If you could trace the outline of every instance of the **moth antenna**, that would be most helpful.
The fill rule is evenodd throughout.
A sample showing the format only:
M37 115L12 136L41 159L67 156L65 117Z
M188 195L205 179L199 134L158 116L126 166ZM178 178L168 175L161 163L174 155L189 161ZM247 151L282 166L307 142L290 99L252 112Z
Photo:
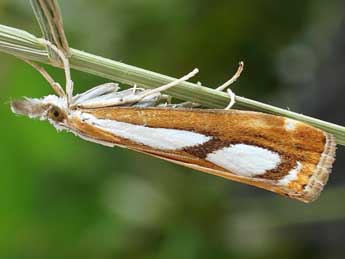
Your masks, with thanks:
M54 51L55 51L58 56L59 56L63 63L65 73L66 83L66 90L67 102L68 106L72 101L73 93L73 82L71 78L70 66L68 58L64 55L64 53L53 44L50 42L44 39L39 39L41 43L42 43L48 46Z
M56 94L61 97L65 97L66 95L63 89L59 83L54 81L54 80L44 68L35 63L25 59L22 60L27 63L33 67L35 69L46 79L53 89Z
M240 76L243 70L244 66L244 62L242 61L240 61L239 64L239 66L236 72L232 77L233 78L231 78L223 84L217 88L215 89L219 91L223 91L236 81Z

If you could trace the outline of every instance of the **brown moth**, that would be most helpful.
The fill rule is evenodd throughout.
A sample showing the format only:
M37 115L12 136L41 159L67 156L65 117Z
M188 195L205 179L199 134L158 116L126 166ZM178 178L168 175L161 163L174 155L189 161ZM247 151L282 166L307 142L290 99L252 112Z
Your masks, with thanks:
M42 68L32 64L51 84L57 95L50 95L40 99L30 98L12 102L11 107L13 112L48 121L59 130L67 130L86 140L108 146L119 146L147 154L178 164L228 179L260 187L305 202L316 200L327 181L334 160L336 146L334 137L330 134L306 124L287 118L252 111L191 109L171 107L158 107L158 100L165 97L160 92L187 80L195 74L196 70L178 80L152 90L135 88L119 92L116 84L110 83L95 87L81 94L73 96L73 83L71 79L68 60L53 44L44 42L56 51L64 63L66 78L66 92ZM218 90L223 90L236 79L240 72L241 68L236 75Z

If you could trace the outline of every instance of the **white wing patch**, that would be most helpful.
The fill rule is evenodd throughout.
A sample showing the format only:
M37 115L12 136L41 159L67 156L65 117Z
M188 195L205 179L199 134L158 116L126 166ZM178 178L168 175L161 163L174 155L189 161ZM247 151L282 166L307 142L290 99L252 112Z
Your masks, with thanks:
M114 120L104 119L98 119L92 115L85 113L80 114L82 120L91 125L118 136L135 142L141 144L148 146L152 148L163 150L177 150L182 149L186 147L203 144L211 139L211 137L201 134L189 131L173 129L157 128L152 128L128 123L120 122Z
M230 171L235 174L247 177L252 177L263 174L270 170L275 169L281 162L280 156L279 154L263 148L251 145L243 144L235 144L228 147L223 148L207 155L206 160L207 160Z

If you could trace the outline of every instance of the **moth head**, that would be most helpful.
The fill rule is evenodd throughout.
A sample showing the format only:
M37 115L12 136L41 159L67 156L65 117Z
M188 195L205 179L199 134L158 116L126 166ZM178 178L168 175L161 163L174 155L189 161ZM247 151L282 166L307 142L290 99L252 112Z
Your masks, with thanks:
M59 123L63 122L66 118L68 113L67 104L64 98L58 97L54 95L50 95L40 99L34 98L25 98L20 100L16 100L11 102L11 108L12 112L16 113L16 114L28 116L30 118L36 118L42 120L48 120L52 122Z

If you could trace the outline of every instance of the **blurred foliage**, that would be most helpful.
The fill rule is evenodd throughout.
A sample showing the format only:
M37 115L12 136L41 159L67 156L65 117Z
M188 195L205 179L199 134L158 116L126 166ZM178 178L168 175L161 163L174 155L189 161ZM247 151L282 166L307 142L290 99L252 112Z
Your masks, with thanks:
M1 80L0 111L1 121L0 172L0 258L12 259L69 258L161 258L342 258L344 253L343 242L345 235L345 207L341 201L345 194L344 184L345 154L343 147L338 150L338 158L330 183L317 202L307 205L254 188L197 172L140 154L118 148L111 149L81 140L69 133L57 133L49 124L15 116L9 111L8 100L22 96L38 97L52 93L47 83L29 66L13 57L1 54L0 71ZM309 0L305 1L234 0L198 1L167 0L123 1L60 0L67 35L71 46L130 64L176 77L198 66L202 73L197 77L207 85L218 85L230 76L236 68L239 60L245 60L245 72L233 89L240 95L267 101L283 107L288 106L299 112L344 124L343 81L344 57L344 4L340 1ZM0 23L27 30L41 36L28 1L0 0ZM104 79L73 71L77 92L106 81ZM48 68L58 81L63 82L63 72Z

